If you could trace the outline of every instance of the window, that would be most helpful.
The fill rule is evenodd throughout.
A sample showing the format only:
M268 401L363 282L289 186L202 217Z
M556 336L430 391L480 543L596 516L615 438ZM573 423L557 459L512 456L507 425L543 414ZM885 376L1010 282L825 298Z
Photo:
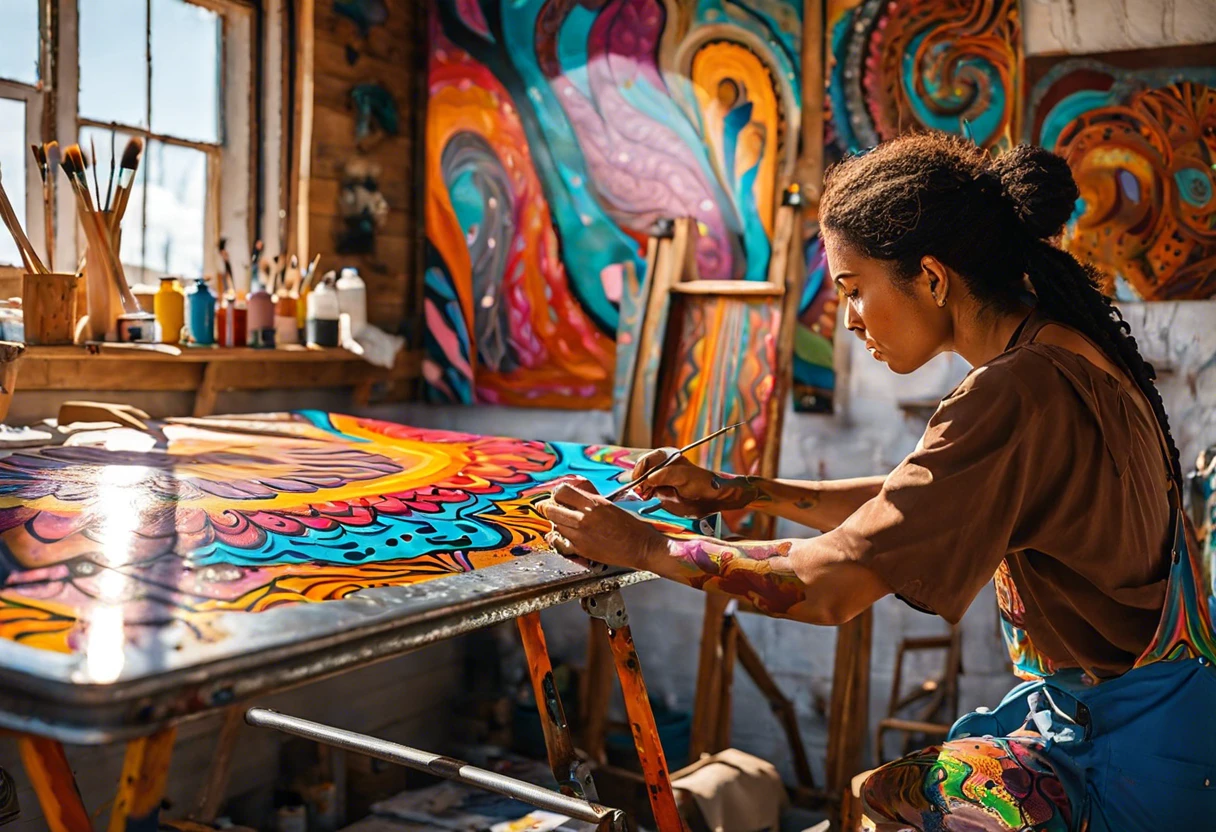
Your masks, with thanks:
M0 178L19 220L38 249L44 251L40 179L33 165L29 146L38 140L42 109L40 16L38 0L3 0L0 4L0 32L4 33L0 48ZM21 266L21 260L15 244L6 230L0 227L0 266Z
M119 157L130 136L141 136L145 148L123 224L121 255L130 282L152 282L163 273L195 277L214 270L216 249L221 232L243 239L248 235L222 225L248 223L249 16L243 4L181 0L77 0L78 95L75 107L81 147L87 154L95 145L102 177L109 170L111 151ZM233 58L244 50L244 83L228 84L234 77ZM245 175L223 175L229 165Z

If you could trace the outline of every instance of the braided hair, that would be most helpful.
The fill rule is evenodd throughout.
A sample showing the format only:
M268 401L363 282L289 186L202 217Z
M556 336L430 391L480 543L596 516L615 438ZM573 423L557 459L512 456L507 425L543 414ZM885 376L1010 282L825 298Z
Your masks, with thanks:
M1089 336L1114 363L1125 370L1149 402L1168 444L1173 476L1181 483L1181 465L1152 366L1142 358L1128 325L1110 299L1101 292L1099 272L1052 243L1074 211L1079 192L1066 160L1040 147L1020 145L993 160L972 142L937 131L906 135L835 164L827 173L819 214L820 224L864 255L891 263L898 283L910 286L924 256L932 256L959 274L982 308L1008 314L1023 307L1028 278L1040 314Z

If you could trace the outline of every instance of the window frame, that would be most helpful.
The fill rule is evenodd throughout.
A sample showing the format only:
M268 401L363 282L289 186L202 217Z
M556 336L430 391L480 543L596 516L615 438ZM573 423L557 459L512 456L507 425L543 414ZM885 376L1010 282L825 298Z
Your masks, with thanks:
M159 134L147 129L83 118L79 114L79 41L77 0L45 0L57 13L49 26L42 26L55 51L56 78L49 91L55 116L54 134L73 139L60 144L74 144L84 127L118 130L167 144L199 150L207 154L207 203L204 215L203 275L214 275L219 267L218 240L226 236L231 252L251 251L254 220L254 173L257 165L254 73L261 51L255 35L255 4L249 0L183 0L218 13L221 27L219 145L192 141ZM84 245L77 224L75 201L67 187L58 179L54 222L58 229L76 229L75 233L59 233L56 237L56 264L76 263ZM40 192L41 186L37 171L32 171Z
M47 0L38 3L40 43L36 81L33 85L0 77L0 98L21 101L25 104L25 153L29 155L29 145L43 143L42 135L45 129L44 118L48 108L49 86L46 79L50 68L49 51L50 9ZM41 255L45 252L45 226L42 193L42 178L30 155L25 156L25 181L26 189L24 230ZM14 270L24 272L24 267L19 258L17 263L0 263L0 271L7 272Z

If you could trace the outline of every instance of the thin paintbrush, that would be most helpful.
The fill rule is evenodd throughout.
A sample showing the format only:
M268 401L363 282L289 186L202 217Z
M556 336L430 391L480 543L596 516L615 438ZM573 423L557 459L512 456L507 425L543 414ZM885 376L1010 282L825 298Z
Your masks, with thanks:
M105 211L109 212L112 204L111 200L117 168L116 159L116 134L112 129L111 134L111 150L110 165L105 204Z
M46 273L47 269L42 263L20 224L2 183L2 177L0 177L0 216L11 233L28 272L33 273Z
M44 213L44 241L47 258L47 264L49 271L54 272L54 247L53 224L51 194L51 176L54 170L48 162L48 149L50 145L31 144L31 150L37 163L42 185L42 194Z
M90 137L94 186L96 195L95 200L96 205L100 208L103 204L98 174L98 160L94 138Z
M664 468L687 452L741 426L744 422L741 422L718 430L671 453L657 466L638 479L630 482L617 489L606 496L608 500L612 502L638 486L648 478L658 471Z
M230 290L235 296L235 286L233 270L231 264L230 257L227 251L227 242L226 238L221 238L218 246L221 259L224 265L224 278L221 279L222 287L221 295L227 294Z
M317 253L314 257L303 280L299 290L301 294L312 285L321 257L321 253Z
M110 221L112 230L117 230L127 207L133 185L135 174L138 168L143 148L143 140L138 137L134 137L129 140L122 156L120 168Z

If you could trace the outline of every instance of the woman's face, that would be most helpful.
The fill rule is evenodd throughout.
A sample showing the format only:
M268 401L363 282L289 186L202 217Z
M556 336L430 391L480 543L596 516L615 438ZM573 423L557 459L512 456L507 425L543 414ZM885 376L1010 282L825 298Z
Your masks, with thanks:
M871 355L899 374L910 373L949 347L952 329L950 315L937 301L949 298L949 276L936 260L925 258L923 270L909 280L898 282L892 263L867 257L830 232L824 231L823 235L829 273L841 291L845 304L845 327L864 341Z

